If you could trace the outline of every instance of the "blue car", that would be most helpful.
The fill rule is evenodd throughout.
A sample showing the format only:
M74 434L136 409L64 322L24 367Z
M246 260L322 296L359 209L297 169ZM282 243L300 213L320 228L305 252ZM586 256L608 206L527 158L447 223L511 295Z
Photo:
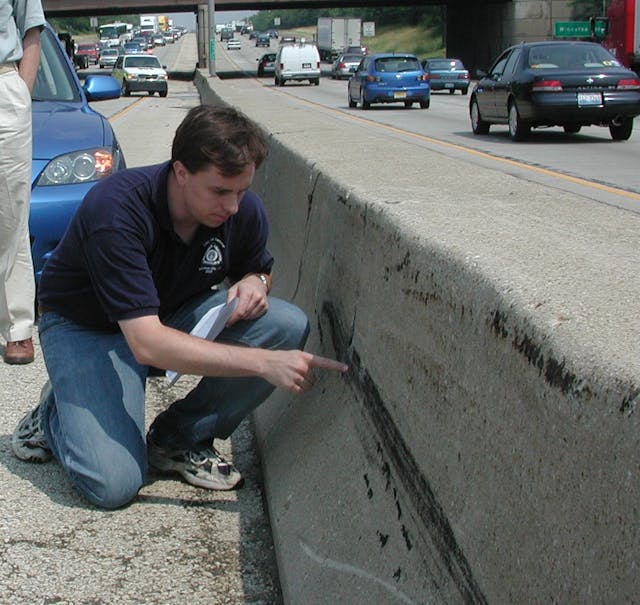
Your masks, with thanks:
M39 280L45 262L62 237L71 218L84 196L97 181L125 167L125 160L112 128L107 119L89 106L88 102L120 97L120 86L112 76L88 76L82 86L69 58L54 31L48 26L43 30L41 61L32 95L33 144L32 189L29 225L32 244L32 252L36 282Z
M373 103L403 103L406 108L411 107L416 101L424 110L430 106L430 87L428 79L417 57L413 54L401 53L379 53L364 56L357 69L348 82L348 101L349 107L354 108L359 104L362 109L369 109Z

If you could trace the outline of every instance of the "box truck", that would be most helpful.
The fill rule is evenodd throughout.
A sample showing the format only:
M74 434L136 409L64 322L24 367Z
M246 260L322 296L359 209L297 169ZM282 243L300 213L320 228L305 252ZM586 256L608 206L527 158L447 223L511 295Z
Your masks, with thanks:
M320 54L321 60L326 61L332 61L349 46L361 46L361 18L345 18L319 17L317 23L316 43Z
M158 18L154 15L140 15L140 30L142 34L154 34L159 32Z

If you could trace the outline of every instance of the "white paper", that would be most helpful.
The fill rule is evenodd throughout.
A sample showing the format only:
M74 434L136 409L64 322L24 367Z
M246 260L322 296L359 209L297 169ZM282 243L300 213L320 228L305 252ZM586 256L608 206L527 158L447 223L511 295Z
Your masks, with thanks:
M222 330L238 304L238 299L235 298L227 303L219 305L210 309L198 322L191 331L190 334L208 340L214 340ZM166 370L166 376L169 381L169 386L172 386L177 381L181 374L171 370Z

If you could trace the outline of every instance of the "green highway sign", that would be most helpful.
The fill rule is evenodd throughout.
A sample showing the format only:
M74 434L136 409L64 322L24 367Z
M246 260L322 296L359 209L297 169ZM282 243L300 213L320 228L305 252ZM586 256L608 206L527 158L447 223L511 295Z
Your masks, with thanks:
M554 33L555 37L591 37L591 30L589 21L566 21L564 22L554 22ZM602 38L605 34L605 24L600 20L595 20L595 35Z

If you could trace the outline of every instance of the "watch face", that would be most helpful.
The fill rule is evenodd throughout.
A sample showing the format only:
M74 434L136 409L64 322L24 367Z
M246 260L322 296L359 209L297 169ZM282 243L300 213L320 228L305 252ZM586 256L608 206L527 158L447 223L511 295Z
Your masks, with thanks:
M257 275L264 285L267 291L267 295L270 291L270 283L269 276L265 274L257 274Z

